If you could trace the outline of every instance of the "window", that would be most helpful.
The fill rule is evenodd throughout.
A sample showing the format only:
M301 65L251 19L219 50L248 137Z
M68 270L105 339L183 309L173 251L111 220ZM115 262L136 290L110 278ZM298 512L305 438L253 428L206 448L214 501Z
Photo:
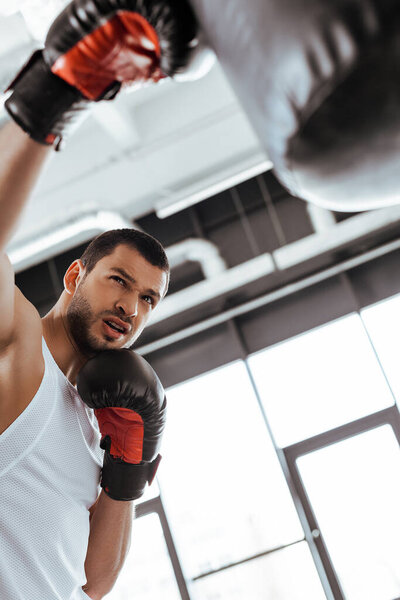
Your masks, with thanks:
M391 425L385 425L297 458L298 468L318 523L347 600L392 600L400 596L400 564L398 559L400 550L400 450Z
M164 458L159 469L159 481L164 504L186 577L192 578L256 554L304 538L303 532L244 364L237 362L170 389L167 393L169 405L168 421L163 443Z
M393 404L394 400L359 316L350 315L250 356L249 363L274 435L279 446L284 447L380 410Z
M400 294L378 303L361 311L361 315L378 355L383 368L398 403L400 398L400 373L399 364L400 342Z
M190 591L193 600L318 600L327 600L315 569L307 543L303 542L265 556L223 571L203 579L193 582Z
M400 449L392 427L400 427L392 393L385 376L400 395L400 378L397 365L397 340L400 334L392 322L400 311L400 297L362 311L362 318L355 313L259 352L247 360L262 403L260 407L245 363L238 361L167 390L168 417L157 484L142 499L150 501L144 510L158 510L164 522L164 507L191 600L265 600L327 600L261 409L264 410L277 444L282 447L310 524L322 532L313 545L333 583L337 577L346 600L391 600L400 597L400 569L397 559L400 548L400 478ZM123 600L137 596L145 600L178 600L180 596L158 516L154 512L134 522L132 550L109 600ZM151 500L160 490L161 498ZM370 415L390 407L375 417Z
M142 600L152 600L159 598L166 600L180 600L181 598L167 549L158 515L153 513L135 520L133 524L131 549L122 570L112 591L106 596L107 600L131 600L136 597Z

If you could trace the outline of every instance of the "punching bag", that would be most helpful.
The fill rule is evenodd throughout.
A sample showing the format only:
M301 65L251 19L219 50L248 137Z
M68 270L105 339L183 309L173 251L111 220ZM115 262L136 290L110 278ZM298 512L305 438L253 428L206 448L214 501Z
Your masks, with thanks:
M400 3L394 0L229 0L223 3L212 0L192 0L192 4L210 43L273 164L276 175L292 194L330 209L345 211L363 210L400 203Z

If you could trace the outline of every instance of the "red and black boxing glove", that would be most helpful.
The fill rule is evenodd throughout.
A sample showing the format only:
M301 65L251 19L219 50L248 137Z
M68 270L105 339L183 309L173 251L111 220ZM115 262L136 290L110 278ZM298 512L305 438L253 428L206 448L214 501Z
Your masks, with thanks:
M155 372L145 359L133 351L128 349L103 351L88 361L78 374L77 389L83 401L95 411L101 434L101 447L105 450L101 481L101 485L107 495L116 500L134 500L143 495L147 483L151 484L157 470L161 457L158 453L166 419L166 400L164 390Z
M197 24L192 9L186 0L73 0L54 21L47 35L44 50L35 52L8 88L14 92L6 101L5 107L12 118L36 141L58 147L67 129L89 102L115 98L122 84L156 80L182 72L189 62L196 42Z

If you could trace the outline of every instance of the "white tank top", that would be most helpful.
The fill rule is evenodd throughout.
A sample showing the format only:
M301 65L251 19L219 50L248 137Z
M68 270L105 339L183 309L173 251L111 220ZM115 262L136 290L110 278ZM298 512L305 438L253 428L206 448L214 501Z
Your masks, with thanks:
M95 501L100 490L99 482L103 451L99 447L100 435L93 412L82 403L76 390L58 367L43 338L42 344L45 367L44 377L34 398L27 407L0 437L0 600L81 600L90 598L81 588L86 582L84 567L89 533L89 508Z

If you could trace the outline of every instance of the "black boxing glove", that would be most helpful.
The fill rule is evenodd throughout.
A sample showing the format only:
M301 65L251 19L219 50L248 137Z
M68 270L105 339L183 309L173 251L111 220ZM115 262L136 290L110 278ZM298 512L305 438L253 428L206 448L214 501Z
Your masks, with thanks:
M166 400L164 390L155 372L145 359L130 349L122 349L101 352L86 363L79 373L77 379L77 389L83 401L95 411L101 434L101 447L105 450L101 481L101 487L113 500L134 500L143 495L147 483L152 483L161 458L158 453L166 418Z
M47 35L44 50L35 52L8 88L14 91L4 104L11 117L35 140L43 144L54 145L58 149L67 129L90 100L113 99L123 83L154 81L183 71L189 60L196 41L197 24L192 10L186 0L77 0L73 0L54 21Z

